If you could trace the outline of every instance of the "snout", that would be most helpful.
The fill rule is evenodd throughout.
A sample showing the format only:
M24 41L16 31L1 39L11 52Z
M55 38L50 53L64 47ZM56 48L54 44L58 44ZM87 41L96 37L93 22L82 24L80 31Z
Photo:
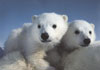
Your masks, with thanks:
M46 33L42 33L41 36L42 42L50 42L50 40L48 40L49 36L48 33L44 32Z
M44 32L46 33L43 33L42 32L41 37L43 40L47 40L49 37L48 33Z
M92 41L88 38L87 38L83 40L84 44L84 46L88 46L91 42Z

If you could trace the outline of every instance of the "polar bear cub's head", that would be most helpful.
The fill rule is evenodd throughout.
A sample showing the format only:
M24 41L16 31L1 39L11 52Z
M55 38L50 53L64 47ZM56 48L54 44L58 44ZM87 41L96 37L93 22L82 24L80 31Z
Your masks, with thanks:
M89 45L95 41L95 31L94 30L95 26L93 24L89 24L87 21L81 20L76 20L72 22L69 24L68 32L67 30L67 32L64 38L66 38L64 40L67 45L66 47L70 46L68 47L70 48L76 47L80 46L85 47Z
M36 41L43 44L46 44L49 43L47 44L52 43L58 43L61 39L63 35L64 35L67 30L67 26L68 28L67 24L68 18L66 15L61 15L54 13L44 13L42 14L37 16L33 16L32 19L32 21L34 29L33 28L35 39Z

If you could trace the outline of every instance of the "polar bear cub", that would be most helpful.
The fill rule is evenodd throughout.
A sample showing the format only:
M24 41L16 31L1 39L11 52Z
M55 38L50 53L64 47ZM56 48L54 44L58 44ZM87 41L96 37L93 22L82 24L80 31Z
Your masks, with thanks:
M32 17L32 23L26 24L21 28L13 30L11 34L8 38L8 39L5 44L5 53L7 53L18 50L22 52L24 55L27 61L27 62L31 64L31 66L35 68L35 70L53 70L54 68L50 66L48 62L47 62L43 59L46 55L45 52L51 49L57 44L58 44L67 30L67 26L68 27L66 23L68 19L69 18L65 15L61 15L54 13L43 13L43 14L36 16L36 15Z
M89 24L87 21L83 20L76 20L70 23L67 31L63 38L61 43L59 47L58 45L58 52L61 56L62 57L59 62L61 64L58 65L58 69L63 69L64 68L64 64L66 64L65 61L66 60L67 61L65 58L76 49L83 47L87 47L92 44L94 43L96 37L95 34L95 29L94 31L95 28L93 24Z
M69 24L68 32L67 30L67 32L64 36L62 40L62 42L63 46L69 50L69 49L73 49L77 48L81 46L81 47L85 47L91 44L95 41L96 36L95 35L95 29L94 31L95 27L94 24L89 24L87 21L83 20L76 20L72 22Z

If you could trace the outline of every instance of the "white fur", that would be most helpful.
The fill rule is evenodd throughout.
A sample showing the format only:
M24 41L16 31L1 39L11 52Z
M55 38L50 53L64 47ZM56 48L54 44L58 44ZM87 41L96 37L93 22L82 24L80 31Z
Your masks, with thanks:
M63 15L59 15L54 13L44 13L42 14L37 16L33 16L32 19L32 23L27 24L23 24L25 25L21 28L13 30L13 31L9 37L8 38L8 39L5 44L5 53L8 53L16 50L20 50L23 54L24 53L25 56L29 64L30 63L35 69L36 70L46 70L50 69L50 70L54 68L48 65L50 64L43 59L44 57L45 56L46 56L45 52L48 50L52 49L55 45L59 43L62 37L65 33L67 29L67 26L66 21L68 20L67 16ZM51 42L47 42L45 43L40 40L42 40L41 35L42 33L46 32L47 32L49 36L49 38L47 39L51 40ZM52 26L55 24L57 27L54 29ZM41 27L39 30L38 25L42 26Z
M89 45L93 43L95 40L95 36L94 25L93 24L89 24L87 21L83 20L76 20L72 22L71 22L68 27L68 29L66 33L62 39L61 44L59 46L55 46L57 47L48 52L48 61L54 66L58 69L62 68L61 69L63 68L62 64L63 65L62 63L65 55L66 53L66 57L70 52L73 52L73 50L77 49L75 48L84 47L80 45L84 45L84 39L86 38L90 38L91 41ZM77 29L80 33L77 35L76 36L75 32ZM93 32L92 33L90 36L89 31ZM57 59L54 58L55 56L56 58Z
M84 45L83 39L84 40L85 38L89 38L91 41L89 45L93 43L95 40L95 30L93 29L95 29L93 24L89 24L87 21L83 20L76 20L72 22L69 24L68 32L67 30L67 32L63 38L62 42L63 46L67 48L68 49L72 49L77 48L82 45ZM77 29L80 33L77 35L76 36L75 32ZM93 32L92 33L90 36L89 31Z
M60 68L63 69L64 64L65 60L68 61L64 58L67 57L69 54L70 56L70 52L71 53L78 48L83 47L87 47L85 46L81 46L84 45L84 39L89 38L91 42L90 43L89 45L93 44L95 40L95 34L94 25L93 24L89 24L87 21L83 20L76 20L72 22L69 24L69 25L68 29L61 42L61 44L58 49L58 53L59 51L62 58L59 60L59 65L57 66L59 70ZM76 29L77 30L79 31L79 34L75 34ZM91 33L93 34L89 34L89 31L93 32Z
M19 52L14 52L10 53L6 55L0 59L0 70L27 70L28 68L24 58L23 57ZM30 70L31 70L31 69L30 68Z
M93 44L88 47L84 48L84 47L77 50L73 52L67 56L65 54L65 59L63 60L64 64L64 70L100 70L100 41L98 42Z

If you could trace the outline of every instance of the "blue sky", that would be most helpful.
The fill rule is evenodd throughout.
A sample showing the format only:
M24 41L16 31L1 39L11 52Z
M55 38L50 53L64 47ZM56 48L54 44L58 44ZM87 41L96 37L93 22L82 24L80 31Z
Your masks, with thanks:
M95 26L97 36L97 40L100 40L100 31L99 33L100 29L100 0L0 0L0 46L3 46L4 43L12 29L14 29L22 26L23 23L31 22L31 19L32 15L36 15L46 12L55 12L60 14L64 14L68 15L69 19L69 22L77 19L82 19L87 20L87 21L92 23L96 25Z

